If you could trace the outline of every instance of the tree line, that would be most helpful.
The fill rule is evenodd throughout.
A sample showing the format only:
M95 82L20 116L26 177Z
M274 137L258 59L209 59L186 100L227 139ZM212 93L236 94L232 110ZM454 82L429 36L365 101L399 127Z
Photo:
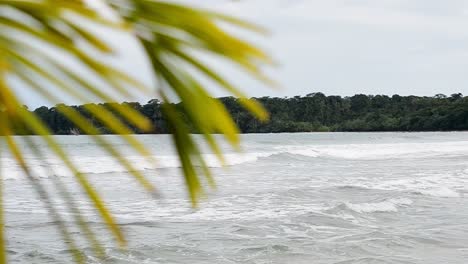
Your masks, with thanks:
M266 122L261 122L256 119L238 103L238 99L234 97L223 97L217 99L224 104L242 133L260 133L334 131L439 131L468 130L468 98L459 93L448 96L440 94L430 97L426 96L374 95L358 94L350 97L330 96L319 92L300 96L279 98L275 97L269 97L251 98L262 103L270 113L270 120ZM33 112L48 125L54 134L69 134L79 132L72 122L56 110L59 105L50 108L45 106L37 108ZM138 111L151 120L154 125L154 130L150 133L170 133L161 110L162 105L159 100L154 99L143 105L137 102L123 103ZM112 133L86 110L86 104L77 106L70 106L79 112L100 129L100 133L107 134ZM100 105L112 111L111 103L104 103ZM134 133L143 133L129 124L128 124ZM182 113L184 109L182 104L175 105ZM185 118L188 125L192 128L192 132L197 133L196 131ZM24 129L21 133L28 134Z

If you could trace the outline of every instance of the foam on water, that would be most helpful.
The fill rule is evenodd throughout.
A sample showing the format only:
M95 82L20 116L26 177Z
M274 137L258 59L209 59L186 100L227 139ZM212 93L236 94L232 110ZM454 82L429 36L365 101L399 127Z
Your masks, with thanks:
M468 154L468 141L460 141L456 142L417 143L374 144L353 144L331 145L312 145L304 146L292 145L275 147L281 152L286 152L291 154L300 155L311 157L327 157L358 160L370 160L396 158L424 158L438 156Z
M101 151L84 137L63 138L61 144L69 150L78 166L87 173L107 173L90 177L117 222L128 235L129 247L128 255L109 252L110 261L141 263L272 263L328 263L382 262L418 264L423 263L445 263L464 264L468 258L466 249L468 224L468 156L467 133L341 133L315 134L244 135L244 154L232 153L232 149L222 146L230 170L214 170L218 187L216 191L207 191L207 198L201 200L198 209L192 209L177 168L181 166L166 137L142 136L154 150L156 163L150 165L144 158L126 151L129 147L121 144L117 146L138 170L157 170L157 177L150 177L161 192L161 199L153 199L139 187L118 163ZM43 262L32 250L58 258L56 262L69 263L66 245L62 245L48 212L29 184L19 181L6 181L3 207L8 217L9 248L17 252L12 261L20 263ZM109 234L100 228L103 221L81 189L58 160L51 156L42 161L28 157L33 170L40 177L49 178L48 164L69 189L83 216L107 245ZM74 215L57 193L53 194L54 206L69 226L74 226ZM20 167L8 156L2 156L3 177L19 178ZM204 152L208 166L216 168L222 165L213 154ZM89 245L79 244L79 249L92 255ZM41 181L48 190L55 187L53 181Z
M460 197L460 194L458 190L461 186L465 185L467 181L466 176L468 175L460 175L437 175L425 176L417 178L410 178L394 180L384 180L379 183L375 183L374 188L379 188L385 190L394 190L410 192L436 197L449 198L453 198Z
M369 203L354 203L346 202L345 204L349 209L359 213L363 213L384 212L396 212L398 211L398 207L411 205L414 202L410 199L406 198L397 198L393 199L390 199L379 202Z
M416 193L437 197L446 198L457 198L461 196L460 193L454 190L447 187L439 187L437 188L433 188L417 190Z
M128 170L116 160L111 157L76 157L72 159L82 173L96 174L111 173L128 172ZM261 158L268 157L276 153L233 153L224 155L225 160L223 164L215 154L203 154L203 157L208 167L217 168L224 166L232 166L250 162L254 162ZM51 176L71 176L70 171L63 165L59 159L48 158L43 160L31 159L28 161L31 169L34 173L34 176L40 178L47 178ZM180 168L181 164L178 157L174 155L166 155L164 156L153 156L154 163L149 162L147 158L139 156L127 156L126 159L138 170L145 170L169 168ZM12 180L20 178L24 175L21 168L13 158L3 158L2 164L6 165L2 167L3 171L3 179L8 180Z
M349 188L375 190L392 191L403 192L435 197L446 198L456 198L461 197L461 193L467 190L468 186L468 175L466 174L453 173L447 175L443 174L417 177L413 175L413 177L396 179L392 177L386 178L352 179L344 179L345 183L341 182L337 184L337 187L342 188Z
M315 158L319 157L324 158L335 158L357 160L371 160L405 158L423 158L452 155L468 155L468 141L460 141L458 142L414 143L380 144L353 144L331 145L286 145L274 147L272 151L266 151L239 153L231 153L225 154L225 165L232 166L258 161L259 159L286 153L296 155ZM102 156L92 157L80 156L73 159L83 173L91 173L95 174L121 172L128 171L119 162L108 156ZM126 157L137 170L157 169L166 168L177 168L181 166L179 159L176 155L159 155L153 157L156 162L151 164L145 157L137 156L128 156ZM43 160L31 159L27 159L37 177L46 178L51 175L66 176L70 175L69 171L62 164L59 159L49 158ZM15 179L22 175L21 169L12 158L3 158L4 179ZM217 168L223 165L214 154L202 154L208 167Z

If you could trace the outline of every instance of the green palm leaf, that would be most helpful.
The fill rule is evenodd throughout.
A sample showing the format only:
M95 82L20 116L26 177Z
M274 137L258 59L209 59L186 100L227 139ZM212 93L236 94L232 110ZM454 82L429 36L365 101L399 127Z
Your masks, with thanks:
M13 135L21 128L41 136L40 140L46 142L54 154L58 156L71 172L97 210L110 231L121 246L125 246L125 238L108 208L87 178L66 154L39 118L22 107L23 103L16 94L19 88L10 82L10 78L17 78L30 89L52 103L60 100L52 90L57 90L82 103L95 100L113 102L122 96L134 100L141 93L151 96L159 95L164 102L162 110L171 132L175 147L180 158L188 192L194 207L204 191L201 174L213 188L215 183L197 145L181 115L187 116L188 120L201 134L208 145L223 163L223 155L213 133L223 134L226 141L235 147L239 146L238 129L225 108L202 85L201 78L209 78L227 91L240 98L239 102L261 120L267 119L268 115L260 104L251 100L195 55L201 52L208 53L235 64L253 77L266 82L273 83L261 73L261 66L272 63L270 58L259 49L227 33L219 24L224 23L257 32L265 31L248 23L225 15L162 1L151 0L103 1L114 14L110 17L92 8L83 0L0 0L0 133L2 145L0 152L8 151L13 155L51 214L57 221L59 230L74 254L74 260L80 264L84 261L77 250L75 242L39 180L35 178ZM107 43L105 36L97 36L90 28L97 24L111 31L126 32L138 40L150 62L158 87L149 87L115 67L101 62L94 54L112 54L113 50ZM133 134L127 123L143 131L150 131L153 126L149 120L137 111L125 104L109 104L110 109L96 104L87 104L84 109L114 133L118 134L141 155L147 157L149 162L155 162L146 147ZM56 109L84 132L91 135L94 141L124 166L146 191L156 195L156 188L115 148L85 116L73 108L58 105ZM74 200L60 180L54 178L54 186L73 214L86 239L93 247L96 255L102 257L104 253L100 243L82 215ZM86 76L77 72L74 66L63 63L60 56L64 56L78 62L91 76ZM4 236L0 231L0 263L6 263ZM26 142L36 157L40 158L45 155L35 147L35 142L27 137ZM103 82L113 92L105 92L101 86ZM173 102L180 102L180 107L174 107ZM3 216L0 211L0 221L3 227ZM195 164L201 165L201 171L196 168ZM188 74L194 70L199 75ZM168 98L167 93L175 95Z

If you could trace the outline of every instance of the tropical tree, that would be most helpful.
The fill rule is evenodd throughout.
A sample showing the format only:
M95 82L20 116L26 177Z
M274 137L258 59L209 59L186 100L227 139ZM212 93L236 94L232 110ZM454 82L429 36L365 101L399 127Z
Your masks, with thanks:
M94 187L51 135L50 130L36 115L25 108L18 94L19 90L36 94L55 104L63 99L56 94L62 94L84 103L95 101L113 102L122 97L134 99L143 94L160 98L162 111L180 159L189 195L194 206L203 192L202 181L206 180L213 187L214 182L186 123L181 120L182 114L194 126L222 162L223 156L213 133L220 133L232 146L239 146L238 129L223 105L212 97L200 80L208 79L240 99L239 103L259 119L264 120L269 116L259 103L247 99L243 93L220 75L200 57L199 53L208 53L236 65L252 76L262 81L271 82L261 73L261 67L272 62L264 52L227 32L225 28L237 27L260 33L261 29L229 16L165 1L146 0L0 0L0 120L1 152L13 155L54 219L76 262L85 262L77 250L75 238L70 235L69 229L52 203L43 183L35 177L14 135L21 131L28 131L41 136L40 140L46 143L52 152L59 157L73 175L99 213L109 230L122 247L126 241L115 219ZM152 130L152 123L128 104L107 104L109 108L96 104L84 104L85 110L110 131L117 134L137 151L152 162L151 154L138 138L132 135L128 124L142 131ZM137 40L150 64L157 87L151 87L127 74L114 65L102 62L102 56L115 56L107 38L113 32L125 33ZM83 132L90 134L95 142L121 163L148 192L156 194L156 188L125 157L106 137L100 136L100 132L81 111L60 104L53 108ZM54 186L68 206L86 239L93 247L97 256L103 256L103 250L94 232L80 213L80 209L60 179L54 179ZM29 137L24 137L28 146L39 159L43 154ZM4 236L0 231L0 263L6 263ZM201 164L203 169L199 172L194 164ZM96 28L109 33L99 35ZM3 228L3 215L0 215L0 223ZM174 107L173 102L180 103L181 107Z

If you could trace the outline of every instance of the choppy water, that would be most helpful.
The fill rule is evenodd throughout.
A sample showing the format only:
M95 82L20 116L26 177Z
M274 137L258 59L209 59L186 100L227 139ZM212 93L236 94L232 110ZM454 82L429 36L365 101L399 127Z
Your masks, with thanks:
M120 251L104 230L101 222L66 170L51 156L44 161L28 158L37 177L51 190L53 179L60 179L70 187L88 221L100 234L100 240L106 243L107 260L93 259L90 247L80 242L88 263L354 263L468 263L468 133L315 133L310 134L268 134L243 136L244 154L238 154L225 147L229 166L223 169L210 153L204 154L216 177L219 189L210 192L198 210L192 210L186 196L177 162L168 136L140 136L142 140L153 149L158 159L158 164L148 164L114 136L108 137L118 148L126 153L133 163L159 186L164 198L158 200L151 199L129 176L119 164L97 149L87 136L57 137L100 190L127 235L129 246L127 251ZM10 260L14 263L69 263L70 256L46 211L15 163L8 157L2 157L4 181L6 191L5 204ZM62 201L53 199L70 225L74 222ZM80 238L80 230L73 230L74 238ZM53 172L44 169L47 163L53 168Z

